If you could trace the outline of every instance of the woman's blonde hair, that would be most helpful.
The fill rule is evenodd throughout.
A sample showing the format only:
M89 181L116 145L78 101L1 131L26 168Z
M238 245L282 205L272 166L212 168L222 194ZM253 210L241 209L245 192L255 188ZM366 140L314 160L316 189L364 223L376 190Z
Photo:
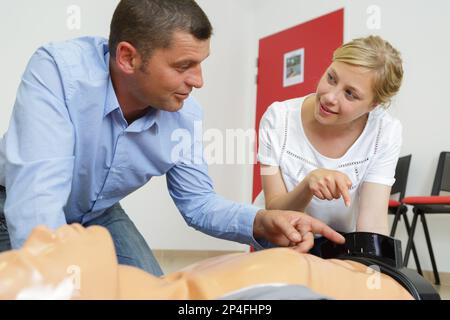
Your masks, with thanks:
M374 102L381 105L386 108L389 107L392 98L400 89L403 77L403 71L401 53L393 47L390 43L377 36L372 35L367 37L355 39L343 45L334 52L333 61L337 61L367 68L375 72L374 85L373 83Z

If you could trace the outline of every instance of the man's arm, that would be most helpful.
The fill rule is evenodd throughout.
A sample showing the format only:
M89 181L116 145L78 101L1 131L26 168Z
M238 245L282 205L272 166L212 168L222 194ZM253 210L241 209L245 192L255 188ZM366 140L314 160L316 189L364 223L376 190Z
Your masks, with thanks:
M70 194L74 162L74 131L65 102L65 94L58 68L49 53L43 49L39 49L32 57L26 69L19 87L8 131L4 138L5 158L5 185L7 192L7 198L5 204L5 211L12 247L17 248L21 246L33 228L41 224L45 225L51 228L56 228L66 223L63 208Z
M194 156L183 159L168 171L166 175L169 193L188 224L193 227L205 233L215 237L252 245L258 248L270 246L270 243L281 246L291 246L302 252L309 250L313 243L313 233L319 233L336 242L344 243L344 238L323 223L300 212L273 210L262 210L257 207L236 203L222 198L214 192L213 185L207 171L207 166L202 156L202 141L196 141L190 151Z
M207 172L206 164L178 164L166 174L169 192L177 207L183 216L188 225L209 235L220 238L247 244L251 244L254 240L252 236L252 228L254 219L260 208L248 205L239 204L225 199L215 193L212 182Z

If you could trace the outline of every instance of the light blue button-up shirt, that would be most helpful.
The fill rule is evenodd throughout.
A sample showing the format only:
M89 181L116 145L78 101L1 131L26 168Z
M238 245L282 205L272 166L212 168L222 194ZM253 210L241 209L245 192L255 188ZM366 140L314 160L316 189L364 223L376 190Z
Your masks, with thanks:
M152 109L146 115L129 125L123 115L113 88L109 72L109 53L106 38L86 37L59 43L52 43L38 49L31 58L22 78L8 131L0 141L0 185L5 185L7 192L5 213L13 249L21 246L33 228L42 223L53 229L67 223L85 223L102 214L107 209L146 183L154 176L166 175L169 192L179 210L189 225L212 236L258 246L252 236L253 222L258 208L226 200L215 194L202 154L201 137L194 138L194 125L202 120L202 109L192 97L186 100L182 109L173 113ZM177 129L189 134L193 141L177 155L174 151L181 143L173 134ZM158 201L150 195L148 201Z

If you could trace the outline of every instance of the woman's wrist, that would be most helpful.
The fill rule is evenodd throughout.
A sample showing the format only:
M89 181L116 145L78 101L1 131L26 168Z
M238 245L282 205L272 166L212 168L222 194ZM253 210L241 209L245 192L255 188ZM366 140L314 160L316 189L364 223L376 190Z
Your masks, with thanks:
M294 190L295 194L295 198L299 201L297 201L298 204L296 210L299 211L303 212L310 202L313 196L313 194L309 187L309 175L308 175L300 182Z
M297 194L297 196L308 198L311 197L312 199L313 194L309 186L311 177L309 173L296 187L295 190Z

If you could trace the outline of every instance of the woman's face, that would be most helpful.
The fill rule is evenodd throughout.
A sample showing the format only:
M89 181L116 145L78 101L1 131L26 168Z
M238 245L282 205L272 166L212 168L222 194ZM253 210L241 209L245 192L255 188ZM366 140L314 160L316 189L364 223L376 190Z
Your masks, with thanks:
M340 125L351 124L374 109L377 105L374 103L373 84L374 72L366 68L335 61L329 67L321 79L317 87L315 109L314 114L317 121L324 125Z

